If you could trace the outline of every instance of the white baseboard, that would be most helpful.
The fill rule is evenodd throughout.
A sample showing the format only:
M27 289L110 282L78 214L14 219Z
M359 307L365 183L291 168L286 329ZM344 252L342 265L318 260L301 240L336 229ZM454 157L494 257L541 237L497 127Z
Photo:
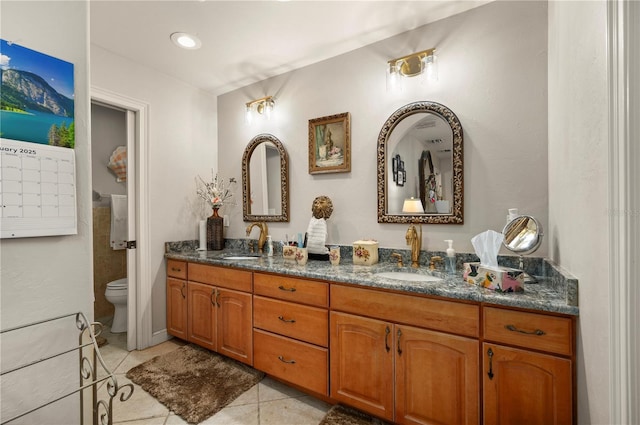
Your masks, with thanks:
M167 341L173 337L167 333L166 329L165 329L152 333L151 344L151 346L154 346L166 341Z

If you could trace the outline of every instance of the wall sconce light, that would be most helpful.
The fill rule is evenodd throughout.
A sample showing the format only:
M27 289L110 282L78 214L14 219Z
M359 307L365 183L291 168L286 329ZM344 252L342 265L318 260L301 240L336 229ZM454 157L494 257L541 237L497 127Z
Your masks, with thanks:
M251 124L253 120L254 112L264 116L267 120L271 119L273 112L275 104L275 100L273 96L267 96L262 98L251 101L246 103L246 113L245 118L247 124Z
M438 77L436 49L433 48L418 52L388 61L387 74L387 91L398 90L402 90L402 81L403 77L411 77L423 75L423 82L425 77L430 81L436 81Z

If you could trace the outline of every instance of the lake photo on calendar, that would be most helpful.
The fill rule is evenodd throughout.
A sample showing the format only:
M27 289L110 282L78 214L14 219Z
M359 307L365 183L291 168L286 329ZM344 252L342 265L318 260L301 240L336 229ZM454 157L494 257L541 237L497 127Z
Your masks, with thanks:
M74 68L73 64L1 39L0 44L0 74L2 83L0 89L0 137L14 140L72 148L75 146L74 101Z

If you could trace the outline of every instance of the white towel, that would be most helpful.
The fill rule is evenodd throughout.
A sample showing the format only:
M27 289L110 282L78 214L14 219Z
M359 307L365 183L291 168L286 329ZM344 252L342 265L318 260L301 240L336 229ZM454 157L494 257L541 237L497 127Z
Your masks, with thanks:
M115 250L125 249L126 245L128 229L127 222L127 218L128 204L126 195L117 195L111 194L111 217L110 244L111 248Z
M328 253L328 249L325 245L327 237L327 227L325 218L318 219L312 216L307 231L307 247L309 253L322 254Z

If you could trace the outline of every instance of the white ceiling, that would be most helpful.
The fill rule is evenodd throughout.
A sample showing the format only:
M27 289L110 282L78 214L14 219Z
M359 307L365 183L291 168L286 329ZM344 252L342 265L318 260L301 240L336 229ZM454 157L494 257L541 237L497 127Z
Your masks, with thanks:
M117 54L163 72L216 95L338 55L486 3L489 0L357 1L240 1L194 1L182 0L168 1L90 0L90 27L91 43ZM186 32L195 34L203 41L200 50L183 50L174 45L169 37L172 32ZM412 52L398 52L399 56Z

